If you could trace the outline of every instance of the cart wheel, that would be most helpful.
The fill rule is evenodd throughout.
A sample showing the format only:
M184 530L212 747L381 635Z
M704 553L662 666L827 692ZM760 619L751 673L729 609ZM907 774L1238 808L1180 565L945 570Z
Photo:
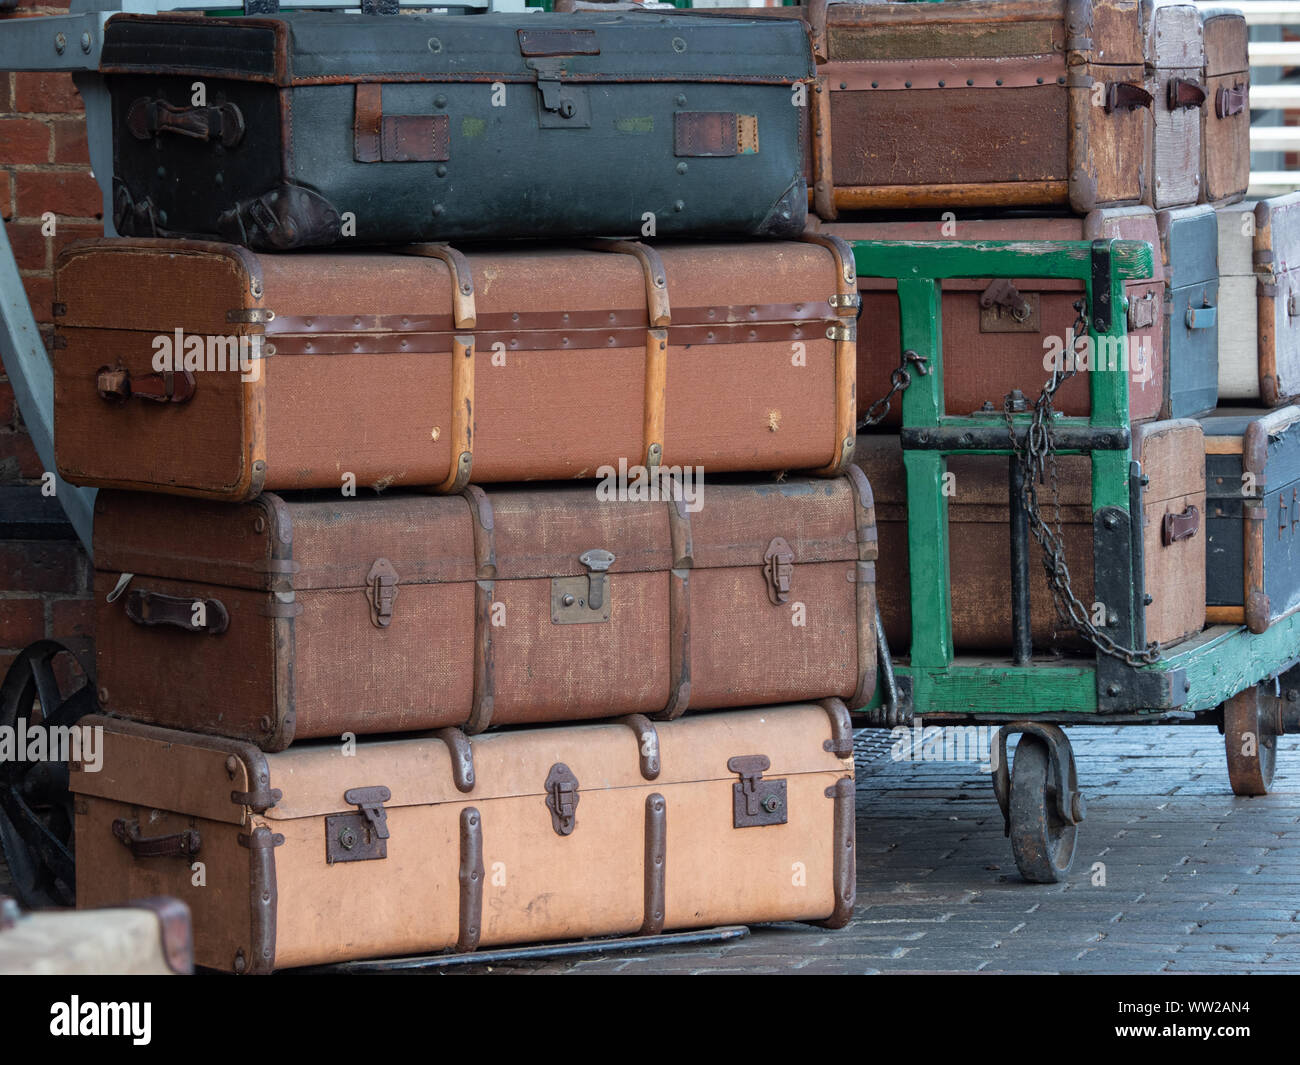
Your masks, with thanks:
M1230 784L1234 794L1242 796L1261 796L1267 794L1273 779L1276 756L1277 732L1277 699L1265 684L1259 684L1235 695L1223 704L1223 728Z
M75 879L72 852L73 812L66 761L26 760L26 750L19 749L14 759L0 762L0 845L19 901L28 909L75 904ZM89 672L73 650L53 640L42 640L26 648L13 663L0 686L0 726L15 730L21 718L30 726L67 726L96 709L94 687ZM68 696L61 694L54 665L60 654L74 659L85 682Z
M1009 808L1011 845L1017 868L1025 879L1034 883L1057 883L1069 870L1073 862L1078 827L1062 820L1057 808L1056 785L1051 772L1047 744L1033 735L1023 734L1016 747L1013 760Z

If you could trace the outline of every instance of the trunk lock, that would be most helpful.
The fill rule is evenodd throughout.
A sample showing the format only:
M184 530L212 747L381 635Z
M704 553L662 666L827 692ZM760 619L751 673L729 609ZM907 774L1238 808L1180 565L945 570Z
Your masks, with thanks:
M392 618L393 603L398 592L398 574L387 558L379 558L373 564L367 577L367 595L369 600L372 623L378 627L388 627Z
M617 558L614 554L604 549L590 549L579 556L579 561L587 571L586 577L553 577L551 584L551 611L553 624L579 624L608 622L612 610L609 601L607 572Z
M787 781L781 780L763 779L762 774L770 768L770 758L760 754L733 757L728 760L728 770L739 775L740 780L733 785L733 827L737 828L787 824Z
M775 606L788 602L795 558L793 550L784 538L776 537L769 544L764 556L763 571L766 579L769 599Z
M578 780L568 766L562 763L556 763L551 768L545 783L546 803L551 812L553 829L558 835L565 836L570 835L576 826L576 807L580 798Z
M384 785L350 789L343 794L345 803L356 806L359 812L326 817L326 837L327 863L386 859L386 842L390 836L384 803L391 799L391 790Z

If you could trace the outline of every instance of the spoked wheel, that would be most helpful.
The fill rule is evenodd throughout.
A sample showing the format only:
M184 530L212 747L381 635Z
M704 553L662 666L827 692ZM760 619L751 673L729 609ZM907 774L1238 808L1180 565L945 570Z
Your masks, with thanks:
M1261 796L1267 794L1273 780L1280 718L1280 701L1271 691L1271 685L1266 682L1247 689L1223 703L1223 728L1230 784L1234 794L1242 796Z
M1073 861L1077 836L1077 824L1069 823L1061 817L1058 805L1057 784L1051 767L1047 743L1036 735L1022 734L1015 750L1010 783L1009 816L1010 841L1017 868L1025 879L1034 883L1055 883L1068 873Z
M49 755L48 732L42 750L32 751L30 728L67 726L96 709L94 684L86 665L71 648L52 640L42 640L27 647L13 663L0 686L0 723L15 740L14 756L0 761L0 845L19 901L28 909L75 904L75 881L72 848L73 813L67 762L49 757L28 758L32 753ZM81 685L74 682L70 694L62 693L58 680L60 655L70 658Z

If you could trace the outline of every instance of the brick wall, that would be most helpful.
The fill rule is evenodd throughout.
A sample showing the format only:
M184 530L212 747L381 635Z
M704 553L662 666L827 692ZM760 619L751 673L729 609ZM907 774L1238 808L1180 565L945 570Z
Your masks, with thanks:
M0 210L33 312L43 333L49 333L53 259L68 241L102 234L100 193L90 174L81 101L69 74L0 72ZM21 522L0 525L0 674L21 648L45 635L57 638L85 637L91 634L89 563L82 549L66 528L49 539L12 538L32 535ZM0 376L0 492L23 508L32 494L14 486L38 484L43 468L21 423L8 376ZM21 0L16 9L0 12L0 34L6 23L26 16L64 12L67 5ZM54 216L54 235L42 233L42 216L50 211Z

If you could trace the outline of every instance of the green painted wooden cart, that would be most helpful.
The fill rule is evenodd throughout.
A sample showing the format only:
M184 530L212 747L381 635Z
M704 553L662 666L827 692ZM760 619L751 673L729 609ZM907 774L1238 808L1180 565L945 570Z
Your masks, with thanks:
M872 725L895 726L918 718L935 725L987 724L1001 726L993 753L993 784L1020 873L1033 882L1055 882L1069 869L1085 807L1064 725L1215 723L1224 733L1231 786L1237 794L1265 794L1271 782L1278 735L1300 730L1300 674L1283 676L1300 661L1300 612L1279 620L1261 635L1240 626L1213 626L1160 654L1146 645L1143 629L1141 470L1130 449L1128 374L1120 359L1088 371L1091 405L1089 417L1067 417L1030 408L957 416L944 410L940 291L945 278L1049 278L1083 280L1086 300L1078 305L1095 352L1119 351L1128 319L1124 280L1151 277L1153 249L1143 242L950 242L857 242L852 245L859 275L897 279L901 318L902 367L910 379L901 395L910 567L911 642L905 653L884 660L876 698L865 714ZM1035 657L1030 643L1029 582L1034 496L1024 488L1047 453L1091 455L1094 595L1105 608L1093 632L1096 657ZM1013 649L1005 661L953 654L947 501L944 492L947 457L957 452L1009 456L1009 477ZM1006 739L1019 733L1013 767L1007 768Z

